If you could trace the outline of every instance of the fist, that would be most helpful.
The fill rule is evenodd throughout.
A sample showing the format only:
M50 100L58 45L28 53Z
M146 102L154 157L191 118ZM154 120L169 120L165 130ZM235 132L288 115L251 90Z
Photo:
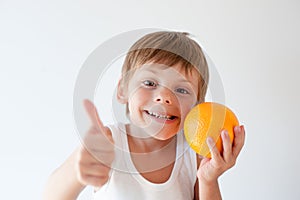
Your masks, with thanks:
M84 106L87 113L90 119L91 123L90 127L84 137L82 145L78 148L77 152L76 165L76 172L78 181L84 186L91 185L96 187L100 187L108 181L111 165L114 159L114 143L111 132L109 128L104 126L93 103L88 100L84 100Z

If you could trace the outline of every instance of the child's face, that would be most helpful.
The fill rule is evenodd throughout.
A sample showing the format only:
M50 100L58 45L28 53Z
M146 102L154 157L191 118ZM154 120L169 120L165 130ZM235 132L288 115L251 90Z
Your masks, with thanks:
M163 140L169 139L176 134L179 130L183 128L184 119L189 111L197 102L199 76L197 70L187 74L184 69L181 69L179 64L171 67L165 65L154 63L148 63L137 69L127 84L127 89L125 93L126 99L123 103L128 103L129 117L132 124L140 128L139 131L143 132L143 135L151 136L158 139Z

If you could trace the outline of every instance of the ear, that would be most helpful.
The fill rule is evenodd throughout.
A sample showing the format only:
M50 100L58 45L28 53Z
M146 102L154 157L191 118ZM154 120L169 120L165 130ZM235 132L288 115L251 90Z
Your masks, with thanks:
M124 80L123 82L122 78L120 78L118 83L117 94L117 100L120 102L118 103L125 104L129 101L128 100L126 93L127 93L124 85Z

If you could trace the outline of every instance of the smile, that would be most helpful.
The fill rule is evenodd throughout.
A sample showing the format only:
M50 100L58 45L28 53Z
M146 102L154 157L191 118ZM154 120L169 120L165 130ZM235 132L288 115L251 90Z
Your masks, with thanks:
M155 117L159 119L169 120L173 120L177 118L176 116L166 115L160 114L155 112L147 111L148 110L144 111L149 115L153 117Z

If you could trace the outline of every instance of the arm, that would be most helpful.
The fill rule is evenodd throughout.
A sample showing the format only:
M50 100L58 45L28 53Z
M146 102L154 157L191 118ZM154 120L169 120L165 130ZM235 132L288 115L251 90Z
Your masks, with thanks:
M230 141L230 139L226 131L222 131L221 135L223 143L223 153L221 154L218 150L213 141L208 138L207 142L210 149L212 158L204 158L200 161L198 157L198 162L199 166L197 174L198 179L195 188L195 199L206 200L220 200L222 199L219 187L218 181L218 177L226 171L235 165L236 160L244 144L245 136L245 131L243 126L238 126L234 128L235 139L234 137L233 145Z
M84 105L88 115L91 119L92 125L90 129L86 134L84 140L84 146L79 147L49 178L43 194L43 200L75 200L86 185L91 185L96 187L100 187L106 183L109 177L110 166L114 158L114 144L110 130L106 127L104 127L92 102L86 100Z
M76 150L61 166L52 173L47 182L46 185L43 195L43 200L54 200L52 199L61 200L75 200L83 189L86 187L83 185L78 181L75 166L76 160L76 156L78 152L78 150Z
M200 192L199 195L199 199L204 200L208 199L211 200L221 200L222 198L218 182L218 180L207 183L201 181L198 187Z
M222 199L220 190L218 182L218 180L210 182L200 181L200 185L199 183L199 179L197 179L194 188L194 200L207 199L217 200ZM199 167L201 161L199 157L197 157L197 166ZM201 194L198 192L201 191ZM201 195L201 199L200 197Z

